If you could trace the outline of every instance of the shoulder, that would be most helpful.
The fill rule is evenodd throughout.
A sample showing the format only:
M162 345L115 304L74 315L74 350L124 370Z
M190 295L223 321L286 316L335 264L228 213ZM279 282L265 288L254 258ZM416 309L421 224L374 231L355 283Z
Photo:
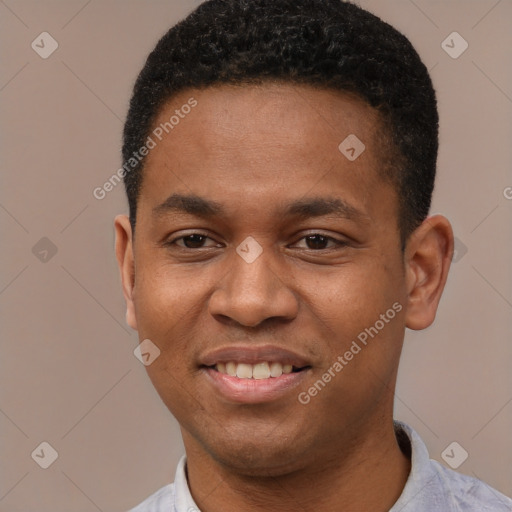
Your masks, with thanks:
M512 512L512 499L509 498L480 480L444 467L436 461L431 460L431 465L436 472L439 478L438 482L443 487L445 496L453 502L454 510L462 512Z
M127 512L166 512L173 509L174 489L174 484L168 484L157 491L147 498L141 503Z
M417 432L405 423L395 421L395 430L398 442L402 449L411 459L411 470L402 494L390 512L430 512L434 511L453 512L512 512L512 500L480 480L457 472L444 466L430 458L427 448Z

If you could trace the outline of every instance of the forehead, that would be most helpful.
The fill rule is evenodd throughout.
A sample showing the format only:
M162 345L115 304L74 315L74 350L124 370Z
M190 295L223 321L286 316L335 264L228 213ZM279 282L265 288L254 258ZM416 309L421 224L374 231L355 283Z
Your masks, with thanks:
M141 197L159 203L174 191L217 199L228 197L240 204L244 202L261 206L263 201L282 200L285 196L297 198L311 191L321 193L343 190L345 200L363 210L371 205L372 197L379 182L380 157L378 143L379 120L376 111L353 95L308 86L273 83L274 84L235 86L225 85L198 90L190 89L175 96L161 109L150 135L156 144L146 159Z
M259 143L278 144L300 142L306 151L318 149L318 142L327 134L338 139L344 132L359 133L361 137L369 139L379 127L377 111L365 103L354 94L305 85L297 85L289 83L265 83L261 85L218 85L199 90L187 90L175 96L162 107L154 124L155 128L168 122L173 113L178 113L192 97L198 102L188 118L193 119L172 128L166 138L172 143L171 139L179 137L181 143L188 141L192 143L212 141L238 147L244 136L258 137ZM194 130L198 127L194 121L199 119L202 126L202 130L192 133L187 129L187 125L194 124Z

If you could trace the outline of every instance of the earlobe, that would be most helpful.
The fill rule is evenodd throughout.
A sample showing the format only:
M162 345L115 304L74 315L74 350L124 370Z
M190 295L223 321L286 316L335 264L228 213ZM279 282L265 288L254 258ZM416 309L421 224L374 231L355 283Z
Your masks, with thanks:
M123 292L125 299L127 308L126 313L126 319L127 323L132 329L137 330L137 326L134 303L135 279L135 267L134 260L132 231L128 216L124 215L118 215L115 219L114 224L116 232L116 240L115 244L116 250L116 256L121 276Z
M426 219L410 236L405 251L406 283L408 296L406 314L406 327L415 330L425 329L433 323L441 296L445 286L451 262L453 251L453 232L448 219L441 215L435 215Z

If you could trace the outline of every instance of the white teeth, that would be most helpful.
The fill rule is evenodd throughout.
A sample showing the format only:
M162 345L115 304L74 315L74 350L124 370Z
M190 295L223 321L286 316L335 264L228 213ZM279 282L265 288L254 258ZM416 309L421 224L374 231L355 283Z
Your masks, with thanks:
M233 377L237 377L243 379L249 379L253 378L258 380L279 377L283 374L291 374L294 366L287 364L283 365L278 362L261 362L253 365L245 363L237 363L233 361L226 363L218 363L215 367L219 373L226 374Z
M242 378L249 379L253 377L253 369L252 365L248 364L240 363L237 366L236 372L236 376L240 378Z
M255 379L266 379L270 377L270 370L269 366L267 362L262 362L264 363L259 363L253 366L252 369L252 377Z
M279 377L281 376L283 372L283 368L281 364L277 362L273 362L270 366L270 373L271 377Z
M226 373L231 376L236 376L236 371L237 367L236 363L232 362L228 362L226 365ZM221 371L218 366L217 364L217 370L220 371Z

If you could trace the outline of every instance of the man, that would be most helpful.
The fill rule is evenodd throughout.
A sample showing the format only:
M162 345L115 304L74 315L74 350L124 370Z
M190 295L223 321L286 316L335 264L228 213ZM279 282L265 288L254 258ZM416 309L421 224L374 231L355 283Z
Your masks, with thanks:
M453 254L453 234L449 221L441 215L428 216L435 175L438 141L438 118L435 95L428 73L408 39L370 13L340 0L208 0L164 36L148 58L134 89L124 133L125 182L131 215L116 217L116 248L127 306L127 323L136 330L151 360L146 369L159 395L180 424L186 452L178 466L174 483L162 488L132 511L312 511L431 512L511 510L512 501L483 483L444 468L430 460L425 446L413 429L393 420L393 396L405 328L422 330L433 323Z

